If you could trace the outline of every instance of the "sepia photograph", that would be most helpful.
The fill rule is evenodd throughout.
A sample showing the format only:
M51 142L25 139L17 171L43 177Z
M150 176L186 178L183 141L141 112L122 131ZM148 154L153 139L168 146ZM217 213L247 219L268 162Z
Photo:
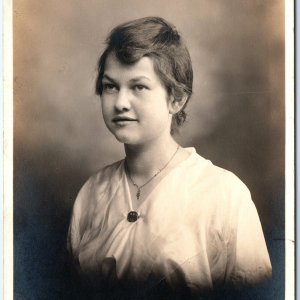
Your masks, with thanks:
M287 257L286 240L294 236L287 233L286 122L287 103L286 94L286 13L284 0L251 1L167 0L158 1L118 0L58 1L16 0L12 2L13 34L13 252L12 299L115 299L149 300L160 299L286 299Z

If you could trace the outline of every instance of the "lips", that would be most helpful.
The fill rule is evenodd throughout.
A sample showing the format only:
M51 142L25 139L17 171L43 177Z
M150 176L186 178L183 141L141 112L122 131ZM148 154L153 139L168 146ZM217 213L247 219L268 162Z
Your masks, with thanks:
M115 123L131 122L133 122L137 121L137 119L125 116L117 116L115 117L111 120Z

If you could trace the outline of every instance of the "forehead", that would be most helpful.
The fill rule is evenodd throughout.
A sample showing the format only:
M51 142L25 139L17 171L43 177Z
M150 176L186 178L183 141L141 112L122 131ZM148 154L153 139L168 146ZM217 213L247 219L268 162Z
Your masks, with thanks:
M143 57L134 64L125 64L120 62L117 58L114 53L110 53L106 60L104 74L108 76L116 79L120 79L124 78L126 79L130 79L138 77L145 77L152 81L160 81L160 80L154 69L154 64L152 59L148 57Z

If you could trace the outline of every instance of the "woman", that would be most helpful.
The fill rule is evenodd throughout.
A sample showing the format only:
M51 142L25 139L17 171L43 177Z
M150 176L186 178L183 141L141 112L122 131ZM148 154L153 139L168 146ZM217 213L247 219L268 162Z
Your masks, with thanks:
M234 174L216 166L196 153L194 148L181 148L173 138L173 134L186 118L185 108L192 93L193 72L189 54L176 28L161 18L149 17L122 24L113 30L107 40L107 47L100 58L95 92L100 95L105 124L118 141L124 144L126 155L124 159L102 169L90 178L83 186L75 202L69 233L69 248L81 274L91 286L97 287L99 295L105 290L121 292L123 296L136 291L138 300L148 296L168 295L172 292L185 298L195 293L205 295L222 288L257 284L271 275L271 265L257 212L247 188Z

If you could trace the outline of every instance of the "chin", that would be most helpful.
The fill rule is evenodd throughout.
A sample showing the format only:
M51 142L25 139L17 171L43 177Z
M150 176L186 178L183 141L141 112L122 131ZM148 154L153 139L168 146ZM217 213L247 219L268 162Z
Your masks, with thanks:
M115 138L121 143L129 145L141 145L147 143L148 140L146 140L138 138L125 136L115 135Z
M135 132L132 130L111 130L112 133L119 142L124 144L133 145L140 145L148 143L158 138L161 134L161 133L150 132L152 133L146 132L143 133L139 132Z
M126 144L136 144L140 143L136 139L131 136L123 134L118 134L114 133L115 138L121 143Z

